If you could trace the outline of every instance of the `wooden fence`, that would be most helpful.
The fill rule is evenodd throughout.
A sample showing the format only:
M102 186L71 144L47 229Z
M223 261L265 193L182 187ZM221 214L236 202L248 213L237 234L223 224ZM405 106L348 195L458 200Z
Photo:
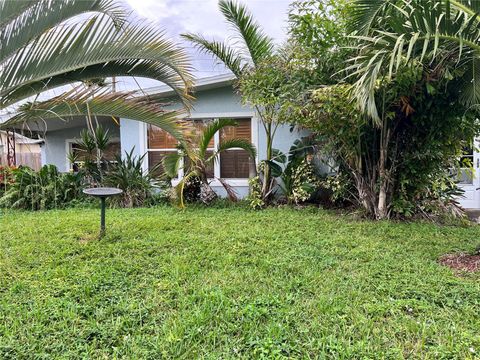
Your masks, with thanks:
M24 153L16 153L16 166L21 166L19 165L27 166L35 170L39 170L41 167L41 154L39 153L35 153L28 152ZM7 165L7 158L6 154L0 154L0 164L3 165Z

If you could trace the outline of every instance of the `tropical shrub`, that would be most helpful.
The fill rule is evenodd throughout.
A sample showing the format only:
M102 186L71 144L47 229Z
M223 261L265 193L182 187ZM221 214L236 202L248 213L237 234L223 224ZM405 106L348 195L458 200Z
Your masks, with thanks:
M351 178L347 172L343 171L338 171L330 174L325 174L321 182L321 188L327 192L323 198L329 205L340 206L346 206L355 203L356 196L355 195L356 191Z
M314 152L315 148L313 138L305 138L296 140L289 150L288 157L277 150L275 160L280 166L272 167L276 170L273 175L279 179L278 184L280 191L280 196L284 198L288 204L294 203L297 204L305 202L310 199L313 194L317 191L320 186L319 172L314 163Z
M58 208L64 208L72 201L83 197L82 191L83 187L82 174L66 173L62 175L54 165L45 165L37 172L28 167L22 167L12 170L13 181L0 199L0 206L10 208L32 210L44 210Z
M124 158L117 156L115 162L106 173L104 178L103 185L108 186L115 187L123 190L123 195L110 198L111 203L118 206L126 208L143 206L153 201L155 194L161 192L163 183L158 182L153 175L153 170L146 173L143 169L143 162L146 155L138 156L133 156L134 148L129 152L125 152Z
M265 203L262 196L262 184L260 181L259 176L256 176L249 179L249 194L246 199L248 202L251 208L255 210L259 210L265 207Z
M455 179L451 177L452 168L456 168L463 149L479 132L478 112L479 96L478 69L480 30L477 2L428 0L404 1L380 1L358 0L324 6L329 1L298 0L291 15L291 36L294 42L303 44L303 50L293 57L286 67L276 66L288 84L281 85L293 93L280 104L284 120L310 129L322 139L321 152L334 160L335 178L327 178L325 184L334 190L338 201L340 197L363 208L368 216L380 219L395 216L403 217L418 214L429 216L442 210L457 212L453 197L458 194ZM336 32L346 39L339 42L350 46L344 51L340 51L336 41L331 42ZM295 92L296 86L306 75L311 73L309 86ZM311 14L304 9L315 9L319 10ZM329 81L327 67L333 76Z
M293 202L297 204L305 202L311 198L311 197L320 186L320 181L316 173L310 158L305 158L299 165L292 169L291 175L290 175L292 183L290 193L287 197L288 201Z
M273 156L267 165L267 160L261 161L259 165L259 173L262 173L262 167L268 166L271 170L272 180L272 188L275 192L275 201L283 203L293 204L299 204L308 201L321 185L321 172L314 159L315 147L315 139L310 137L301 139L297 139L291 147L287 155L277 149L273 149ZM268 205L263 201L262 190L262 183L258 175L249 179L250 192L247 198L251 208L256 209L260 209Z
M1 169L0 176L2 183L8 185L1 188L5 190L0 192L0 206L2 207L32 210L60 209L88 201L82 190L87 187L96 186L109 186L123 189L123 195L109 199L109 203L114 206L125 207L135 207L149 205L165 201L170 187L169 182L157 180L150 172L145 173L141 167L145 156L133 156L133 148L130 153L126 153L124 158L118 155L113 163L108 164L108 168L102 168L102 180L92 182L92 172L82 167L79 171L67 173L60 173L54 165L46 165L37 172L27 167L20 167L16 169ZM98 175L97 167L94 163L92 167L94 175Z
M450 106L455 95L444 89L444 82L436 80L430 84L421 69L405 69L402 75L397 77L397 81L385 85L385 97L384 112L386 117L384 126L380 128L374 125L369 118L358 112L354 104L350 101L349 86L333 86L317 90L312 97L314 107L305 119L304 124L314 130L323 140L322 150L334 159L338 176L354 184L355 192L347 192L348 199L364 208L367 214L379 218L383 218L379 205L382 201L382 191L387 212L386 216L411 216L418 213L437 212L431 207L435 204L444 209L448 204L454 206L453 197L458 194L450 173L457 165L463 149L480 130L480 124L473 113L468 111L459 104ZM438 187L455 187L450 191L441 193L433 190ZM409 97L408 104L403 99Z
M104 178L104 172L109 170L110 162L105 157L105 152L111 140L108 129L106 130L100 125L92 129L82 129L80 133L80 137L77 142L77 153L70 153L68 157L70 162L72 165L74 172L81 172L85 178L85 182L91 186L95 186L101 184Z

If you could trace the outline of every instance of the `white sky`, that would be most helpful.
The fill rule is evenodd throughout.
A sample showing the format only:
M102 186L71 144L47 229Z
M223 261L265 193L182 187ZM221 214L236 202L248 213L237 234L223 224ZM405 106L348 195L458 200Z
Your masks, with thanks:
M182 44L190 52L196 77L205 77L217 75L226 72L224 67L215 63L208 55L200 54L180 38L180 34L188 32L200 33L208 39L224 40L232 35L218 8L218 0L124 0L139 16L147 18L167 33L168 37ZM294 0L237 0L247 6L256 20L263 28L265 32L279 43L283 42L286 37L288 6Z

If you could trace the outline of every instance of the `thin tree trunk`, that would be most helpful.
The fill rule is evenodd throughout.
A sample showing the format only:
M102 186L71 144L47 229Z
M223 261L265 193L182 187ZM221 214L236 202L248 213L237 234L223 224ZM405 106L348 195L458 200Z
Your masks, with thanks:
M272 125L271 123L267 123L265 127L266 133L266 160L271 162L272 158ZM268 200L266 199L270 191L270 186L271 180L270 182L271 175L270 168L267 164L264 169L264 176L262 188L262 197L264 201Z
M382 125L379 154L379 181L380 181L378 198L377 215L376 213L377 219L384 219L388 217L387 195L388 185L388 180L386 168L387 164L388 147L390 131L386 129L386 124Z

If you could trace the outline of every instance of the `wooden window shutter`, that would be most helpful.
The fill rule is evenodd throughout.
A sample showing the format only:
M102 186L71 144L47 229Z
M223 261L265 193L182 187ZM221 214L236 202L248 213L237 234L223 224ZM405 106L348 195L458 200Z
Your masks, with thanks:
M241 149L234 149L222 153L220 156L220 169L221 177L226 179L239 178L248 178L251 159L246 151ZM243 139L251 141L251 119L236 119L238 126L229 127L222 129L220 136L220 141L223 141L233 139Z
M207 126L208 122L213 121L210 119L206 119L208 120L195 120L194 122L194 126L198 132L202 132L204 127ZM212 138L208 145L208 148L214 148L215 146L214 142L214 138Z
M153 175L158 176L163 175L164 171L162 161L165 155L172 153L171 151L150 151L152 152L148 152L148 164L149 170L153 172Z
M240 179L249 177L249 169L251 160L249 154L244 150L232 150L221 153L220 158L221 177L228 179L236 178Z
M221 134L221 140L228 140L236 138L237 139L245 139L251 141L251 119L234 119L239 124L236 126L230 126L222 129Z
M176 148L178 142L174 137L165 131L155 126L149 125L147 130L148 146L149 149L171 149Z

